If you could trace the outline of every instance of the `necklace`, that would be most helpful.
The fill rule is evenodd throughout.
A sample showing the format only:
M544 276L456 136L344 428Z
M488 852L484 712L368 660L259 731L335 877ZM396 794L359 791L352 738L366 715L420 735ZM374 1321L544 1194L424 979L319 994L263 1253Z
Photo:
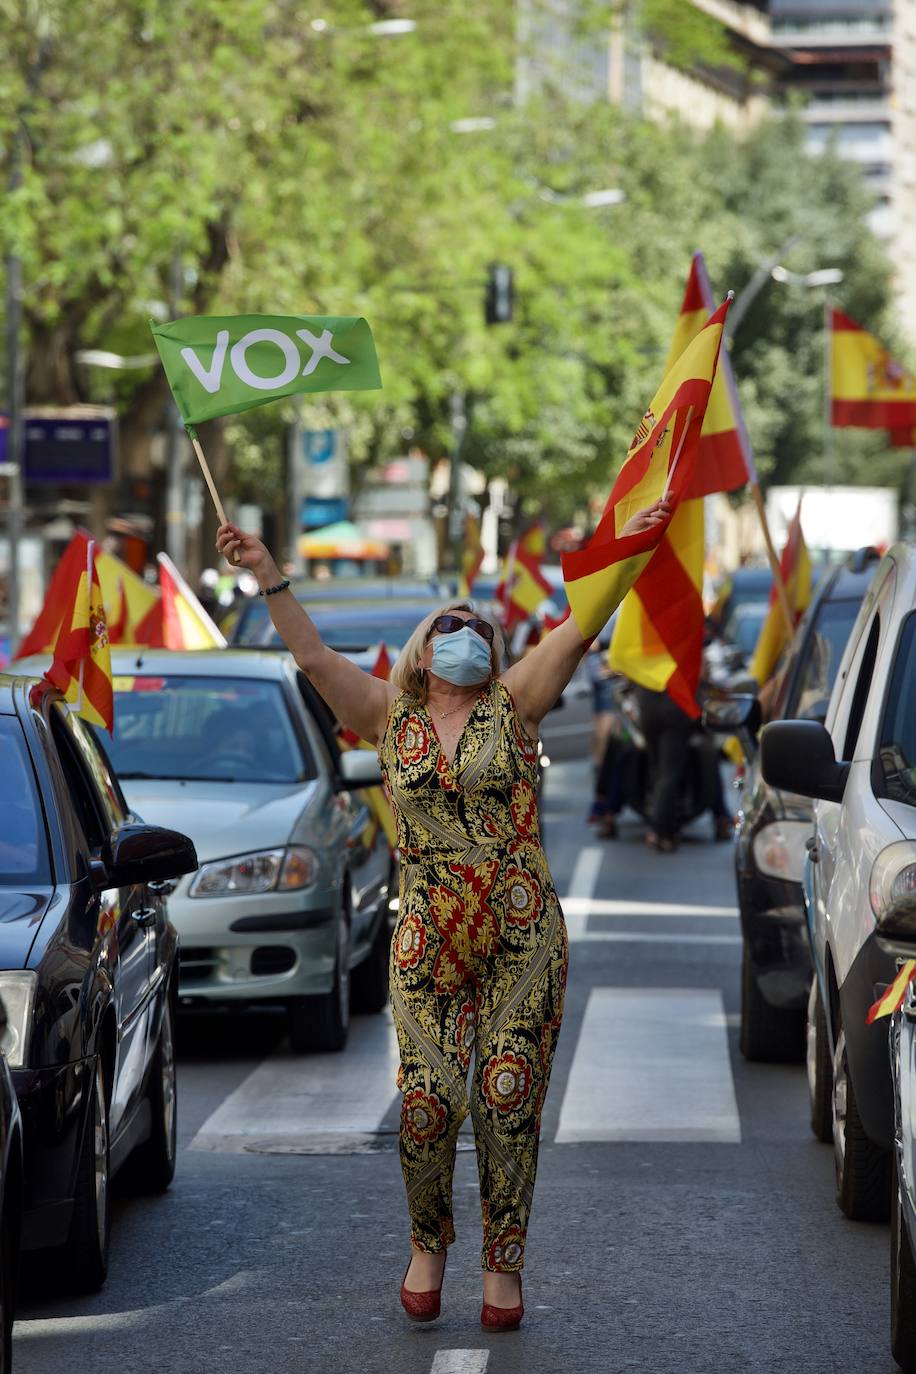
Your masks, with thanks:
M454 707L446 711L438 711L440 719L444 719L453 714L467 704L467 701L460 702Z

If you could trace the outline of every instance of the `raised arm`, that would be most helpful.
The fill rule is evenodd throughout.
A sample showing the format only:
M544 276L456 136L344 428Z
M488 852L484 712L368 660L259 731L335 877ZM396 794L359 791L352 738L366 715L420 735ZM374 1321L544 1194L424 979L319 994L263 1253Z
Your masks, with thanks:
M501 678L512 694L523 725L535 737L544 717L556 703L570 680L588 646L571 615L564 622L553 630L529 653L509 668ZM663 498L649 508L634 515L619 533L621 538L662 525L670 518L672 507ZM617 605L607 605L606 618L610 617Z
M286 590L264 598L276 630L301 669L326 701L342 724L370 743L378 743L396 692L390 684L363 671L345 657L323 645L315 625L290 590ZM238 564L253 573L262 590L280 583L283 579L271 555L261 540L230 523L220 527L217 533L217 549L227 559L237 550Z

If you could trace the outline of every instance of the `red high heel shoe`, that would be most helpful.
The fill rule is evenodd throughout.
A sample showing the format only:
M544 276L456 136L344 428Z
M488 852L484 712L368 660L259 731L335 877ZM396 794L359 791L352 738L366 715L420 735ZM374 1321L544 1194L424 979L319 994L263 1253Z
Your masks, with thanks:
M522 1299L522 1281L519 1273L519 1302L517 1306L512 1308L505 1308L492 1305L484 1302L481 1311L481 1327L486 1330L494 1332L506 1332L518 1329L524 1316L524 1307Z
M412 1320L418 1322L431 1322L440 1315L441 1305L441 1293L447 1257L446 1249L439 1289L421 1292L408 1291L405 1286L412 1258L408 1264L400 1290L400 1301L407 1316Z

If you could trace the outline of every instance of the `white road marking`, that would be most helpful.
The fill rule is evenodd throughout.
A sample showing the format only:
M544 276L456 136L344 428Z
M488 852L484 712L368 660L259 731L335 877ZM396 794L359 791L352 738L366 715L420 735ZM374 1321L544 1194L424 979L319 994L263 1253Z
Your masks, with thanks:
M603 863L605 851L597 846L584 846L579 852L563 906L570 940L580 940L584 938L586 921Z
M647 932L628 930L591 930L578 936L569 937L592 942L682 944L709 945L741 945L743 938L739 935L711 934L671 932Z
M592 1141L679 1141L741 1143L741 1130L729 1055L722 998L719 990L603 988L591 990L561 1108L557 1143Z
M356 1153L370 1148L397 1093L395 1077L399 1060L396 1037L390 1011L383 1016L354 1021L345 1053L320 1055L301 1058L277 1056L262 1062L205 1122L191 1144L190 1149L238 1153Z
M548 738L586 734L592 734L593 727L590 722L581 723L543 726L541 735Z
M432 1364L430 1374L484 1374L487 1369L489 1357L489 1350L452 1349L437 1351Z
M647 901L635 899L609 899L568 896L561 902L565 915L606 916L712 918L738 919L737 907Z

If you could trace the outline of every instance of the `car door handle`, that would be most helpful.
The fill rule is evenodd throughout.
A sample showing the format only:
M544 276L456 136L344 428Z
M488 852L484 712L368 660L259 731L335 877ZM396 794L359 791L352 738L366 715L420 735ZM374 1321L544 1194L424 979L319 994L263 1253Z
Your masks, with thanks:
M819 861L819 853L816 838L812 836L806 840L806 846L811 862L815 863Z
M157 917L157 909L153 907L139 908L132 911L131 915L138 925L145 926L153 925Z

